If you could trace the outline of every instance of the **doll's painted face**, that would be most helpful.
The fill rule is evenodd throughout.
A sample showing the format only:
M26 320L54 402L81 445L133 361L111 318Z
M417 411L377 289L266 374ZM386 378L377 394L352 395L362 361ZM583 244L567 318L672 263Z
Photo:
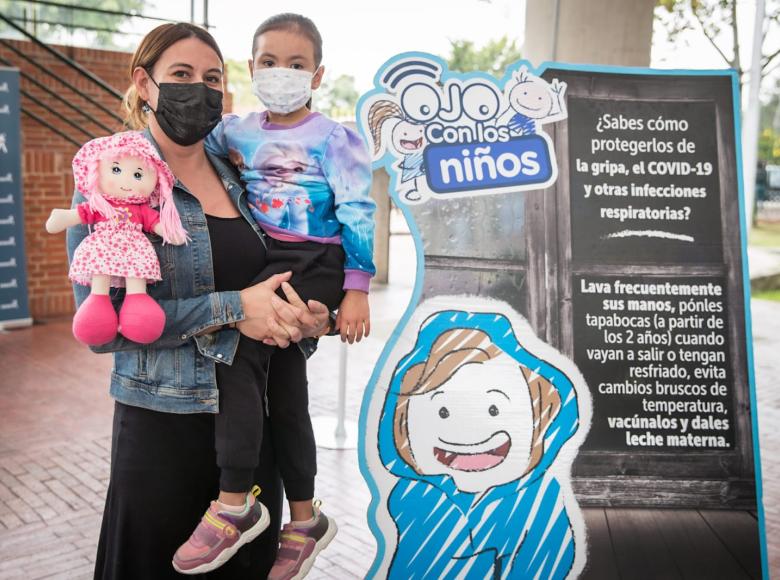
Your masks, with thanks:
M150 197L157 184L156 169L146 166L140 159L130 156L116 157L107 157L100 160L98 170L100 189L103 195L116 198L127 198Z
M410 397L408 409L408 428L411 451L421 473L432 475L442 474L451 476L460 490L476 493L520 478L528 468L534 426L529 386L516 360L504 354L480 364L468 364L459 368L454 375L437 389Z

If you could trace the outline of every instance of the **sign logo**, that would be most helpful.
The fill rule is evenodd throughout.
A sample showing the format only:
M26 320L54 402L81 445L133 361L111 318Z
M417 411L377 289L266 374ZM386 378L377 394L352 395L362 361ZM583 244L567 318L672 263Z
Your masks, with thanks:
M447 199L469 195L513 192L546 188L556 181L557 165L552 141L542 129L543 125L566 118L565 83L554 80L550 83L533 73L525 63L518 63L499 81L484 73L450 73L441 59L426 53L406 53L388 61L375 77L375 89L364 97L358 105L358 117L362 130L372 144L375 165L383 165L396 179L396 189L401 199L408 203L419 203L431 198Z

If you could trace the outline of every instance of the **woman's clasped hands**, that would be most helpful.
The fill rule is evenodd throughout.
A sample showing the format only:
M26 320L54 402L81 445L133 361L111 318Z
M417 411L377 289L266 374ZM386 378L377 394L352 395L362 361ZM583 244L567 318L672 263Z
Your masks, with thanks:
M240 294L245 318L236 324L236 328L243 334L255 340L261 340L266 344L286 348L292 342L297 342L304 338L319 337L328 329L329 315L327 307L316 300L303 301L288 282L292 275L291 271L274 275L262 282L242 290ZM281 287L288 301L280 298L275 292Z

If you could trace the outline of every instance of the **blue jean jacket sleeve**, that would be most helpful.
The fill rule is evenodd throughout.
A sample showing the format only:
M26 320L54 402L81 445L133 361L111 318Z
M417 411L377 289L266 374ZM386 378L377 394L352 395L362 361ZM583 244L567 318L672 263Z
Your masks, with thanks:
M166 317L166 323L161 337L152 345L156 348L176 348L195 338L200 353L221 362L231 363L238 341L238 331L225 329L205 336L195 336L212 327L221 326L245 319L238 290L229 292L214 292L187 298L155 298L162 308ZM141 346L119 335L109 343L89 348L95 352L102 353L137 349ZM86 226L75 226L67 230L67 250L70 262L78 245L89 233ZM73 284L74 294L77 307L88 297L90 290L86 285ZM118 311L124 296L124 290L112 289L111 296L114 306ZM73 206L85 200L80 193L75 192Z

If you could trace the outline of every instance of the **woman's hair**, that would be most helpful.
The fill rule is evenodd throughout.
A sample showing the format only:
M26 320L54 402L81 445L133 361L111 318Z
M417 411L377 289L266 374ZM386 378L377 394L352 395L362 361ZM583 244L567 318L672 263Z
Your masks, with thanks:
M196 38L204 43L214 50L221 62L225 63L222 54L215 40L208 31L196 25L183 22L160 25L147 34L143 39L134 54L130 64L129 75L131 79L135 69L140 67L149 72L151 71L163 53L170 47L181 40L189 38ZM125 94L123 101L123 106L126 112L125 125L132 129L143 129L147 124L146 116L142 109L145 104L136 91L135 86L132 82L130 87Z
M408 368L402 378L394 416L394 440L396 448L403 460L417 472L421 473L411 450L408 427L408 406L411 397L420 395L439 389L459 370L466 365L484 363L504 354L492 341L489 335L481 330L470 328L455 328L443 332L433 343L427 359ZM560 410L561 404L560 396L554 386L545 378L540 376L524 365L519 365L528 385L532 404L533 423L532 446L526 474L538 464L544 452L543 441L545 432Z
M257 38L263 34L270 31L287 31L302 35L309 39L313 46L314 52L315 68L321 64L322 58L322 38L316 26L311 19L301 15L292 13L283 13L270 17L262 22L255 32L252 43L252 55L254 59Z

